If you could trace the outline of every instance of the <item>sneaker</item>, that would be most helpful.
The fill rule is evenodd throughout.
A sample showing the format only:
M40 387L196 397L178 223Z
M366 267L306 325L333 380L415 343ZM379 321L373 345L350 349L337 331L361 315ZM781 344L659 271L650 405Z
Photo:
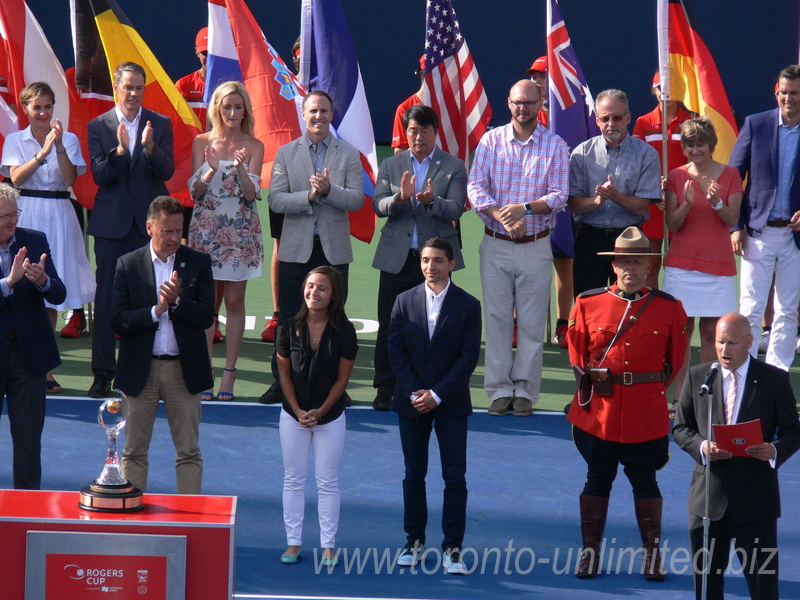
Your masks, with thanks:
M445 569L448 574L464 575L468 574L468 570L466 566L462 561L459 551L455 549L451 549L444 554L443 564Z
M766 354L769 345L771 330L763 330L759 338L758 345L758 353Z
M568 324L563 324L557 327L552 341L560 347L567 349L568 345L566 336L568 328Z
M397 565L406 567L415 566L419 561L421 556L424 551L424 545L417 541L413 544L409 543L408 542L398 557Z
M73 311L67 325L60 330L60 336L68 338L77 338L87 331L87 321L84 313Z
M488 410L488 414L492 416L506 416L514 401L514 397L502 397L494 400L491 404Z
M225 337L221 332L219 326L219 322L218 318L215 318L215 327L213 335L213 343L220 343L224 341Z
M275 338L275 332L277 327L278 321L277 316L273 315L269 321L265 325L264 329L261 333L261 337L262 341L269 343L273 343Z

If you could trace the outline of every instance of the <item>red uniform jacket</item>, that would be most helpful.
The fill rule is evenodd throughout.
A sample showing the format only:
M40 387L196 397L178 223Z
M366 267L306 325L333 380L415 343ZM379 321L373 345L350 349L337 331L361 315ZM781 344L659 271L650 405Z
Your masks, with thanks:
M604 440L631 443L644 442L668 435L670 426L666 396L668 381L628 385L614 384L612 396L592 396L589 411L580 406L576 395L567 418L572 423L583 430ZM625 372L640 373L663 371L666 362L671 365L673 376L683 364L688 338L686 331L687 316L680 302L661 292L655 292L656 296L636 321L617 339L602 362L593 366L609 368L615 376ZM581 294L572 309L567 336L571 363L586 369L616 333L629 302L616 294L620 290L615 285L603 291L594 290ZM626 318L636 314L652 291L644 287L638 300L633 299Z

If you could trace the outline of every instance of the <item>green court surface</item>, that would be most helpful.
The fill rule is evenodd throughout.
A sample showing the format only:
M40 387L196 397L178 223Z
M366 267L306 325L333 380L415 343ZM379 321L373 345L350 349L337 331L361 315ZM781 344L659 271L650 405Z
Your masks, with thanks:
M382 220L378 220L372 244L353 239L354 260L349 271L349 295L346 308L349 318L355 321L359 336L359 351L348 391L355 404L370 404L374 398L372 361L377 325L377 297L379 272L371 266ZM270 281L268 275L272 243L268 229L266 202L261 202L259 208L263 216L265 256L265 277L248 282L246 304L247 324L239 360L235 389L236 401L256 401L272 382L270 367L272 345L261 341L260 334L273 309ZM543 376L540 399L534 408L538 410L561 410L570 399L574 389L574 380L566 351L549 342L545 347ZM62 396L84 396L92 381L90 362L90 334L76 340L57 337L63 363L53 374L63 388ZM483 233L483 224L473 211L467 211L461 221L465 269L455 272L453 281L481 300L482 296L480 283L478 249ZM483 354L471 381L473 406L487 409L489 402L483 388ZM225 342L214 346L214 363L218 382L224 365ZM699 338L696 331L693 340L693 364L699 363ZM794 387L800 385L799 359L791 370ZM555 295L551 300L551 325L555 329ZM379 147L379 160L391 152L387 147ZM90 241L89 256L94 259ZM670 398L676 393L670 389Z

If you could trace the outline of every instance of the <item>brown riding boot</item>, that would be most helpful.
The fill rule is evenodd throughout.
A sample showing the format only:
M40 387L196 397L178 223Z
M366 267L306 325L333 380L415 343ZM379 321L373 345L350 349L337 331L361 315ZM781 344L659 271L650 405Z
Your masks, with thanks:
M643 545L644 555L642 571L647 581L661 581L665 579L666 573L663 569L660 553L658 548L661 540L661 531L663 498L652 498L648 499L634 499L635 511Z
M609 497L601 497L581 495L580 500L581 527L583 546L576 575L580 578L593 578L601 571L601 565L600 548L605 526L609 501Z

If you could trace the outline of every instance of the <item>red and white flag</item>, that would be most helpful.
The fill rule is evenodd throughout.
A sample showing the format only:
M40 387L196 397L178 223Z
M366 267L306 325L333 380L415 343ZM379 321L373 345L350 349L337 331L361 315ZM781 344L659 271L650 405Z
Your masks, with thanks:
M488 126L492 113L472 56L463 35L451 0L439 0L427 3L425 43L425 61L423 103L435 109L440 119L439 139L442 149L466 162L471 150L475 148Z

